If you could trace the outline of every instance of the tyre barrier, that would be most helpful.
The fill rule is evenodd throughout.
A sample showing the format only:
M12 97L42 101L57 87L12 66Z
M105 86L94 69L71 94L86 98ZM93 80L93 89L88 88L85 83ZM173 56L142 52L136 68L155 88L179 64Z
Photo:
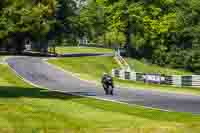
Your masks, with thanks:
M147 83L151 83L162 84L170 85L178 87L200 87L200 75L191 75L187 76L175 75L171 75L171 76L160 74L142 73L129 71L121 69L113 69L112 72L112 76L123 80L140 81Z

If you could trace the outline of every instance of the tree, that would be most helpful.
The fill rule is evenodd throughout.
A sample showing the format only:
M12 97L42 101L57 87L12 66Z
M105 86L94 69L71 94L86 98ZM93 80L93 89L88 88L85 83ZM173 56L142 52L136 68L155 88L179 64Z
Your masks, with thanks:
M199 10L200 2L197 0L184 0L180 1L172 0L130 0L116 0L118 1L110 0L106 1L102 0L88 0L84 7L81 10L81 21L82 31L89 36L91 40L93 40L97 42L102 40L104 37L105 44L109 43L113 44L120 43L124 45L128 42L130 43L132 48L128 50L136 57L145 58L152 62L163 66L168 65L171 67L185 68L194 71L198 68L193 69L195 65L191 66L189 61L193 61L196 64L200 64L197 54L196 55L195 49L199 49L200 45L200 15L200 8ZM103 17L97 13L97 8L103 8ZM103 19L105 20L103 26L97 20L101 20ZM193 55L189 54L193 52ZM102 19L95 19L100 18Z

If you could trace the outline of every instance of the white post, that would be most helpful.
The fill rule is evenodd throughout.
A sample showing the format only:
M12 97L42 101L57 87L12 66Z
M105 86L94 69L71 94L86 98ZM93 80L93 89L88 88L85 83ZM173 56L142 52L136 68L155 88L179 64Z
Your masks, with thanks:
M182 76L178 75L173 75L172 77L172 81L174 86L181 87L182 85Z
M200 75L192 75L192 86L196 87L200 87Z
M112 77L115 77L115 69L112 69Z
M77 47L79 47L81 43L81 39L79 38L78 44Z
M120 73L120 79L123 79L124 81L125 77L125 72L122 68L119 73Z
M136 73L135 72L131 72L130 75L131 76L131 80L136 81Z

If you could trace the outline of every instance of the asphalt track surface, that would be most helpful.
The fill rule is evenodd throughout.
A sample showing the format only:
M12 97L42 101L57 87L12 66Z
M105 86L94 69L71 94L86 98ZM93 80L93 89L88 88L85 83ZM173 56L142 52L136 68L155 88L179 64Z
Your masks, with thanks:
M53 91L60 91L74 94L78 95L89 96L99 98L132 104L133 104L165 110L180 112L187 112L196 114L200 114L200 96L190 95L179 94L163 92L147 90L140 90L132 88L115 88L114 96L109 96L104 94L103 88L96 85L79 79L75 77L68 73L62 71L56 67L50 65L40 58L38 57L11 57L6 60L9 66L14 69L17 73L27 80L33 83L47 88Z

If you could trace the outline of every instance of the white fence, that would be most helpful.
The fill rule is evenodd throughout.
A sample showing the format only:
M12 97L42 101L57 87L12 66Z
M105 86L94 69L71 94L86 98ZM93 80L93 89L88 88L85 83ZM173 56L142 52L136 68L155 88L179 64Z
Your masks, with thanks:
M165 84L172 85L178 87L182 87L186 86L191 87L200 87L200 75L195 75L185 76L175 75L169 76L158 74L153 74L139 73L131 71L128 71L124 69L113 69L112 72L112 76L123 80L141 81L146 82L160 84Z

